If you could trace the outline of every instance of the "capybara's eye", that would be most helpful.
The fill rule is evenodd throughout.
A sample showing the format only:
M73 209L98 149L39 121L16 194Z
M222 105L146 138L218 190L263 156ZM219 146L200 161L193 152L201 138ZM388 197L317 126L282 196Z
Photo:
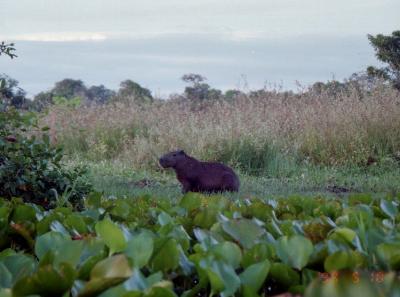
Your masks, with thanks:
M177 154L173 154L174 158L176 155Z

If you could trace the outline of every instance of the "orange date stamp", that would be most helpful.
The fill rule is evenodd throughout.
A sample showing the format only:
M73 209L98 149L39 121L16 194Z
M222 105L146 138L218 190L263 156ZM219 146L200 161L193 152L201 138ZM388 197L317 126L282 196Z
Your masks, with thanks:
M388 273L384 271L374 271L366 273L362 273L362 274L358 272L346 273L345 275L341 275L340 272L335 271L330 273L326 272L318 272L318 278L323 282L321 283L336 282L342 277L351 278L352 283L357 285L360 281L362 277L365 278L369 279L371 282L376 283L383 283L384 281L385 275Z

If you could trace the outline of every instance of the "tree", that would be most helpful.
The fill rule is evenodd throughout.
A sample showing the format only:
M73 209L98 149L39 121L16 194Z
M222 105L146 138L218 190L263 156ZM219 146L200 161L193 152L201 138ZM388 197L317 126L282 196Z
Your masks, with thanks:
M78 80L72 79L67 78L55 83L54 87L49 91L45 92L41 92L34 97L32 105L35 110L41 111L51 105L64 101L73 100L77 101L77 97L81 101L87 98L87 89L82 80Z
M233 101L238 98L245 95L244 93L239 90L234 89L230 89L226 91L225 90L224 96L225 100L232 101Z
M15 52L14 44L13 43L7 44L3 41L0 44L0 56L3 55L9 56L12 59L16 57L17 57L17 55L13 53ZM6 81L3 79L5 78L0 78L0 90L1 90L5 87Z
M196 74L191 73L183 75L181 79L185 82L192 85L186 87L184 92L186 97L190 100L201 101L212 99L217 99L221 97L222 93L220 90L211 88L208 84L203 82L207 79L203 76Z
M77 97L86 98L87 96L87 89L82 80L69 79L67 78L68 79L63 79L63 80L56 83L54 88L51 91L55 97L56 96L64 97L68 99L69 99Z
M10 57L12 59L18 56L13 52L15 52L14 43L6 44L3 40L0 44L0 56L2 55L6 55Z
M62 166L63 149L51 145L47 127L40 129L35 113L18 111L15 107L21 107L26 100L24 91L18 87L18 81L6 76L0 78L4 82L0 92L1 111L0 116L0 197L8 199L15 197L21 197L25 201L39 204L46 208L65 205L67 201L77 208L83 208L83 197L92 190L92 186L85 177L86 169L82 167L77 167L70 169ZM0 51L10 56L10 52L1 46Z
M115 92L102 85L87 88L82 80L68 79L64 79L55 83L54 87L49 91L40 93L35 96L33 102L33 108L39 112L50 105L57 104L72 106L76 106L82 104L104 104L110 101L113 96L115 96Z
M181 79L185 82L188 83L190 83L194 85L198 85L202 83L203 81L207 80L204 76L197 74L190 73L188 74L184 74Z
M88 100L90 103L103 104L107 103L114 95L115 97L115 92L107 88L103 85L98 85L100 86L94 86L90 87L87 91Z
M320 95L322 94L326 94L330 97L336 98L339 95L343 93L348 91L348 89L349 85L345 83L340 82L336 80L332 80L325 83L323 82L316 82L311 86L310 90L316 94Z
M41 111L48 107L50 105L54 104L53 98L53 94L50 92L41 92L35 96L32 103L32 108L37 111Z
M75 106L77 101L81 102L87 99L87 93L88 91L82 80L78 80L72 79L67 78L55 83L55 86L51 90L46 92L42 92L36 95L33 100L32 106L36 111L41 111L51 105L58 103L62 103L62 105L69 105L67 101L72 100L71 104Z
M18 86L19 82L16 80L6 75L0 75L1 86L0 91L0 102L3 107L3 109L9 106L12 106L19 109L28 109L31 103L26 97L26 93L23 89Z
M376 56L379 60L388 66L381 68L376 68L372 66L368 67L367 71L370 76L380 77L384 79L388 80L392 82L394 87L400 90L400 31L393 31L392 35L388 35L379 34L375 36L371 35L368 35L368 38L375 50Z
M120 83L120 89L118 90L118 94L119 100L125 101L133 99L134 102L143 103L150 103L154 101L154 99L151 94L151 91L148 89L143 87L139 84L131 80L125 80Z

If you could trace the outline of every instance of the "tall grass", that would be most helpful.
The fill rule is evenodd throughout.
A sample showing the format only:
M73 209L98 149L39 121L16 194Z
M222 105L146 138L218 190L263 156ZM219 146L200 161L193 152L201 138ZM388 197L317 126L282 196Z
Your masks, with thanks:
M378 85L367 91L362 91L358 88L350 89L336 93L318 92L283 93L275 91L262 92L255 96L242 95L231 102L217 101L198 105L177 100L159 101L149 105L130 105L118 103L102 106L83 107L78 109L53 108L43 120L51 127L54 140L64 145L65 149L72 155L76 154L92 160L111 159L118 159L135 168L157 169L157 157L168 151L181 148L200 159L217 160L228 163L250 174L264 174L274 176L286 176L291 174L296 167L304 164L365 166L375 161L400 159L400 93L384 85Z

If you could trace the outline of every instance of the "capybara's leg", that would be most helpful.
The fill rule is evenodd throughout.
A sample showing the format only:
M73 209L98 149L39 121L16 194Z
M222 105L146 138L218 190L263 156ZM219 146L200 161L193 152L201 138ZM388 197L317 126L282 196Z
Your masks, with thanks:
M190 191L191 191L191 186L189 182L187 181L181 181L182 187L182 193L184 193L184 194Z
M222 182L221 189L223 191L229 191L236 192L239 190L239 186L237 180L234 175L229 174L225 174L222 178Z

